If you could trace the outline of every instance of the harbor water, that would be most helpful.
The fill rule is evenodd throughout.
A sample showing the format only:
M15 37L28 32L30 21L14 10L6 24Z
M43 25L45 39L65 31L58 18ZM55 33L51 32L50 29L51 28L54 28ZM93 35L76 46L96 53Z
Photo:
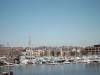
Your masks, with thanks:
M11 71L15 74L13 75L100 75L100 64L83 64L79 63L81 64L58 64L54 65L40 64L30 64L24 65L26 64L22 65L10 66L1 66L0 68L0 72L7 72Z

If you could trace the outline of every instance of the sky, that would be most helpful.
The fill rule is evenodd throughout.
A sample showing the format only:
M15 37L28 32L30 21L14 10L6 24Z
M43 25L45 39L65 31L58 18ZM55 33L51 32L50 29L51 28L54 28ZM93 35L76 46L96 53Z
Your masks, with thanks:
M44 46L42 45L49 46L59 46L63 45L70 46L85 46L97 44L100 44L100 0L0 0L0 44L3 44L8 45L8 42L10 46L28 46L29 35L31 38L32 46Z

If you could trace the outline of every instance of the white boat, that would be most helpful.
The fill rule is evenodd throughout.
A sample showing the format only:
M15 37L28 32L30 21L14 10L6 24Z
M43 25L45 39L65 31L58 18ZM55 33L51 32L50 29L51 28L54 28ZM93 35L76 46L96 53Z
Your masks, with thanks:
M66 61L65 60L64 64L70 64L72 62Z
M34 56L21 56L20 59L20 63L23 64L33 64L37 61L36 60Z
M58 64L58 63L54 61L51 61L45 64L50 65L54 65Z

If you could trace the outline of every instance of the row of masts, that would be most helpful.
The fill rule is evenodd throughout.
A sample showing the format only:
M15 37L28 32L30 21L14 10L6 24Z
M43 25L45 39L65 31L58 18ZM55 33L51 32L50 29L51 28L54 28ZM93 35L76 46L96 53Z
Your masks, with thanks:
M28 44L29 48L28 46L29 54L31 56L33 56L32 44L31 40L32 42L31 37L32 36L29 36L29 40ZM60 52L60 56L63 57L63 52L61 47ZM49 49L47 55L47 56L51 56L51 53L50 55L51 51ZM54 56L56 56L55 50L54 52ZM44 51L43 54L44 56Z

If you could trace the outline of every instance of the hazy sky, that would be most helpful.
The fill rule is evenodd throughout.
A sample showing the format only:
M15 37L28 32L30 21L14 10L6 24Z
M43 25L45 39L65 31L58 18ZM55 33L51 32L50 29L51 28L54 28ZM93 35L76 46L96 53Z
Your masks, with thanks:
M66 45L83 46L96 44L100 43L100 0L0 0L0 43L7 44L8 41L11 44L9 45L18 46L27 46L28 38L30 35L32 39L32 44L33 46L48 45L52 46L55 45Z

